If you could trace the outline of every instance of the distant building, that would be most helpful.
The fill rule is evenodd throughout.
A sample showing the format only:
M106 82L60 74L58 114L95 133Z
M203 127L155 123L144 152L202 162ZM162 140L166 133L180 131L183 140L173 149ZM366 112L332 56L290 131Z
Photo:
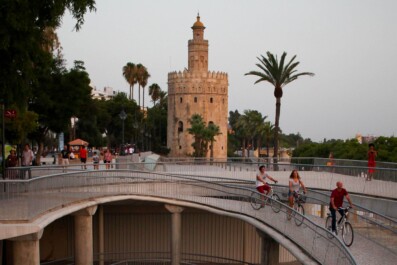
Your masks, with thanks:
M113 88L109 87L104 87L103 91L101 91L97 90L96 86L90 86L92 87L91 94L92 98L95 99L101 99L108 100L114 97L117 94L114 90L113 92Z
M191 127L189 120L194 114L200 114L206 124L212 123L219 126L221 134L215 137L213 149L215 158L227 158L228 92L228 74L221 72L208 71L208 40L204 40L204 26L197 15L197 20L192 27L193 33L193 39L188 41L188 68L178 72L172 72L168 74L168 116L167 139L167 145L170 150L170 156L181 157L192 155L194 151L192 144L194 141L193 136L189 134L187 129Z
M359 143L362 144L371 143L375 141L378 137L371 135L363 136L359 133L357 133L355 138L356 138Z

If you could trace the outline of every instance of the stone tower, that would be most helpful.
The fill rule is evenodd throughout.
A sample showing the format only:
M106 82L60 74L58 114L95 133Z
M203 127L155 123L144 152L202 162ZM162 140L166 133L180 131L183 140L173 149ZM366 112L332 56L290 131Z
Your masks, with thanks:
M214 158L227 158L227 136L228 94L228 77L226 73L208 71L208 40L204 40L204 25L200 20L200 16L197 16L197 21L192 25L193 35L193 39L188 41L188 68L181 72L172 72L168 74L168 117L167 140L167 146L171 149L170 156L177 157L185 157L193 154L194 150L192 146L193 138L186 130L191 127L189 120L193 114L200 114L203 118L207 125L212 122L220 128L221 134L215 137L214 148Z

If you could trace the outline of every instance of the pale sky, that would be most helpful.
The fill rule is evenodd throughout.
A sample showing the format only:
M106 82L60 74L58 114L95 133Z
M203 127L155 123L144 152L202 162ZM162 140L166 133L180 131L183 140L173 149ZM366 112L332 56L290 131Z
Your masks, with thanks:
M203 37L209 41L209 70L229 73L229 111L259 110L273 124L275 117L275 101L272 84L266 83L255 84L255 76L243 76L249 71L256 70L257 57L269 51L280 56L286 50L289 59L295 54L299 63L298 72L310 71L316 74L313 78L305 76L284 87L284 95L281 102L280 126L284 133L300 133L303 137L318 141L325 139L352 139L357 134L379 136L397 136L396 110L397 92L396 78L397 74L397 0L339 0L329 1L307 0L292 1L282 0L273 1L259 0L144 0L97 0L97 12L86 15L84 25L79 32L73 31L74 22L68 14L64 17L62 26L58 31L65 58L70 68L75 60L83 60L92 82L100 91L107 85L118 91L128 92L128 84L122 75L122 67L128 62L141 63L147 67L151 77L147 84L158 83L163 90L167 91L167 73L174 71L182 71L187 65L187 43L192 37L191 27L195 21L198 11L206 29ZM148 94L145 95L145 106L152 106Z

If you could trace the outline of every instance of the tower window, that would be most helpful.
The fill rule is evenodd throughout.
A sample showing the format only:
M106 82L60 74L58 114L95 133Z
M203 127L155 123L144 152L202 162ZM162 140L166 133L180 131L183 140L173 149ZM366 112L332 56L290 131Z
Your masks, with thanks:
M182 149L182 146L180 144L179 149Z
M194 97L194 102L197 103L197 97Z
M213 98L210 98L210 103L213 103Z
M183 123L184 122L180 121L178 123L178 133L182 133L183 131Z
M180 103L184 102L183 101L182 97L180 97Z

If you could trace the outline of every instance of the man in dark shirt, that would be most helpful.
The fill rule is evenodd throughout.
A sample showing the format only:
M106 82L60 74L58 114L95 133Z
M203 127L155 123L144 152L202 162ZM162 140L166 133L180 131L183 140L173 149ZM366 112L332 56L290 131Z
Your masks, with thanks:
M336 184L337 188L332 191L330 201L330 206L329 208L331 213L332 219L332 232L335 233L336 229L336 210L338 210L342 217L344 215L344 211L338 208L342 207L344 198L345 196L348 201L351 207L353 207L350 197L346 190L346 189L343 188L343 183L339 181Z
M69 165L69 158L70 152L66 144L61 152L62 158L62 165Z

